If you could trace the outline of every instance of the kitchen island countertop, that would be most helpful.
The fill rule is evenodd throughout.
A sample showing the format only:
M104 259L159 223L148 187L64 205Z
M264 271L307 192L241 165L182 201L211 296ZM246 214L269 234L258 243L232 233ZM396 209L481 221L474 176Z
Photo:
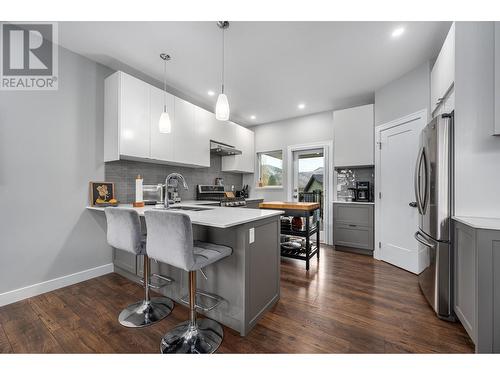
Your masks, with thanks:
M175 204L170 207L174 208L180 206L185 207L200 208L204 209L200 211L180 210L175 210L175 212L183 212L190 216L192 224L210 227L221 228L228 228L276 216L281 216L284 212L279 210L266 210L230 207L219 207L215 206L207 207L207 204L191 203L196 201L191 201L188 203ZM148 210L155 210L154 206L147 206L139 208L134 208L140 216L144 216L144 212ZM104 211L103 207L88 206L87 209L95 211ZM131 204L121 204L117 207L133 208Z

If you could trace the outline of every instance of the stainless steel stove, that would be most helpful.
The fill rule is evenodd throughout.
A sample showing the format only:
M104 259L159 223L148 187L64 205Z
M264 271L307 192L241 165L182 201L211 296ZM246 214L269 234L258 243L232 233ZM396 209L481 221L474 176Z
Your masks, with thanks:
M246 201L244 197L226 197L225 192L224 186L220 185L197 185L197 200L214 201L218 201L221 207L246 207Z

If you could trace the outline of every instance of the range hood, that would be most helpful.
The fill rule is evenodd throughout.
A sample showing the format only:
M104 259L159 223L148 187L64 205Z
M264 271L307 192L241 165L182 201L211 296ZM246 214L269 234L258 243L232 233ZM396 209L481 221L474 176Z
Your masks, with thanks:
M233 146L227 145L226 144L214 141L211 140L210 145L210 150L211 154L213 154L221 156L228 156L241 155L242 153L243 152L237 149Z

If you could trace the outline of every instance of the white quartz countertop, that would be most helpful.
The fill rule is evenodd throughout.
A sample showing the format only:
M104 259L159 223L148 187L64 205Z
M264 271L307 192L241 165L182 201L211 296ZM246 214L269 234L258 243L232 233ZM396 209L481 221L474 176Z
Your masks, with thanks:
M476 229L500 230L500 218L473 217L457 216L452 216L453 220L469 226Z
M277 210L265 210L245 208L225 207L210 207L210 209L200 211L178 210L174 212L182 212L186 214L191 218L192 224L211 227L222 228L227 228L259 220L281 215L285 212ZM179 204L171 205L171 207L185 206L183 207L200 207L209 208L197 202L200 201L191 201L197 204L190 204L186 201ZM154 206L147 206L140 208L134 208L139 214L140 216L144 216L144 212L148 210L155 210ZM88 206L86 209L105 212L103 207L94 207ZM121 204L119 207L133 208L130 204Z
M374 202L360 202L354 201L352 202L344 201L337 200L332 202L335 204L339 203L343 204L347 204L364 205L374 205Z

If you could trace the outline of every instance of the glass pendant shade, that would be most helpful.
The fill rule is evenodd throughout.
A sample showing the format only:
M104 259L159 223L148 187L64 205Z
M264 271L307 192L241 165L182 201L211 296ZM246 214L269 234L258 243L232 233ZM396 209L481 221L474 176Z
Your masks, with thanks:
M227 97L224 93L220 93L218 97L216 105L216 119L220 121L227 121L229 120L230 110L228 101Z
M170 118L168 112L164 111L161 115L160 117L159 124L159 132L163 134L167 134L171 133L171 123Z

